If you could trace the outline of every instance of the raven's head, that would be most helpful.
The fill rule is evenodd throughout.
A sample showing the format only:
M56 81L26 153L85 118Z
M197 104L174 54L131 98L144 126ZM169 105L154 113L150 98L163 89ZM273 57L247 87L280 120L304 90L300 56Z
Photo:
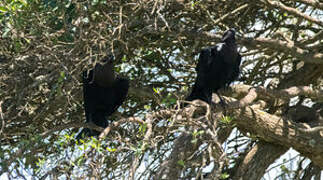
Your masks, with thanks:
M93 81L94 82L100 86L103 87L107 87L112 86L112 85L115 80L114 63L113 65L114 60L114 56L112 55L107 55L107 56L103 58L100 62L97 62L94 68L94 72Z
M106 56L101 60L103 64L108 63L108 64L112 64L114 60L114 56L112 55L108 55Z
M224 33L222 38L221 41L224 42L235 42L235 30L233 29L229 29L231 30L228 30Z

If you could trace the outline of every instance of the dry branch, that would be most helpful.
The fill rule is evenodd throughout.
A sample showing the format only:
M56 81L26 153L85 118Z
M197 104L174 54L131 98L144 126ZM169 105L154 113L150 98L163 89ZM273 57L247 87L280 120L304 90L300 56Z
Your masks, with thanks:
M321 26L321 27L323 26L323 22L321 20L317 19L314 18L301 12L294 8L290 7L289 7L278 1L266 0L266 2L270 4L272 6L288 12L291 14L295 15L295 16L303 18L309 21L317 24ZM321 4L320 2L319 5Z

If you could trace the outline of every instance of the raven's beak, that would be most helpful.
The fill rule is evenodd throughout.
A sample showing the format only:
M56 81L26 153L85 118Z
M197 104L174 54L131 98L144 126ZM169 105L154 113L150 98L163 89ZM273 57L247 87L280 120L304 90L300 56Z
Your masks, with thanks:
M108 55L104 57L101 62L98 63L100 64L112 64L114 60L114 56L112 55Z
M229 29L231 30L227 30L224 34L221 40L223 41L221 42L224 42L230 39L234 40L235 38L235 30L233 29Z
M226 31L223 36L221 40L223 42L225 42L230 36L230 35L229 31Z

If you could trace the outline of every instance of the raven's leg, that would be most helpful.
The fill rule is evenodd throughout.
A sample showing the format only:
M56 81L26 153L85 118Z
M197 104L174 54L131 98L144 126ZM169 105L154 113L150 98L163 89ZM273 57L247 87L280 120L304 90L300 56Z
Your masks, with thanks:
M216 93L220 100L220 103L219 103L222 107L224 111L224 115L226 115L226 107L227 103L225 101L218 93L217 91Z
M83 138L90 136L91 136L95 133L94 132L93 130L88 128L85 128L77 135L76 140L78 141ZM86 111L86 123L94 123L93 120L93 113L87 113Z
M219 97L220 101L220 105L224 108L225 108L226 103L224 99L217 93L215 94Z
M207 103L210 105L214 104L213 103L212 98L212 92L213 91L209 90L205 92L204 93L204 94L206 98L205 98Z
M88 135L92 133L90 132L91 130L87 128L85 128L76 136L76 140L79 141L81 140L79 139L82 139L88 136L90 136Z

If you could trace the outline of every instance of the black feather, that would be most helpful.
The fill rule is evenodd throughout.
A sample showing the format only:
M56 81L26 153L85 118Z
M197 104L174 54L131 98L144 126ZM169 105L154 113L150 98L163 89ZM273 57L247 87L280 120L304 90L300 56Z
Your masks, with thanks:
M100 68L102 69L96 70L97 66L96 66L88 72L86 71L83 72L83 87L84 107L86 119L86 123L93 123L96 125L104 128L108 126L108 122L107 117L111 116L118 108L122 104L126 97L129 87L129 81L126 79L118 77L114 77L113 67L112 63L108 61L108 65L104 63ZM85 128L75 137L79 140L83 137L91 136L95 136L99 135L99 132L91 129Z
M238 78L240 71L239 67L241 62L241 56L237 50L237 46L235 40L235 30L229 30L224 33L222 38L222 42L212 47L202 49L200 54L198 63L196 67L197 77L195 82L191 94L185 100L191 101L197 99L202 100L210 104L212 101L212 93L215 92L215 93L220 89L226 87Z

